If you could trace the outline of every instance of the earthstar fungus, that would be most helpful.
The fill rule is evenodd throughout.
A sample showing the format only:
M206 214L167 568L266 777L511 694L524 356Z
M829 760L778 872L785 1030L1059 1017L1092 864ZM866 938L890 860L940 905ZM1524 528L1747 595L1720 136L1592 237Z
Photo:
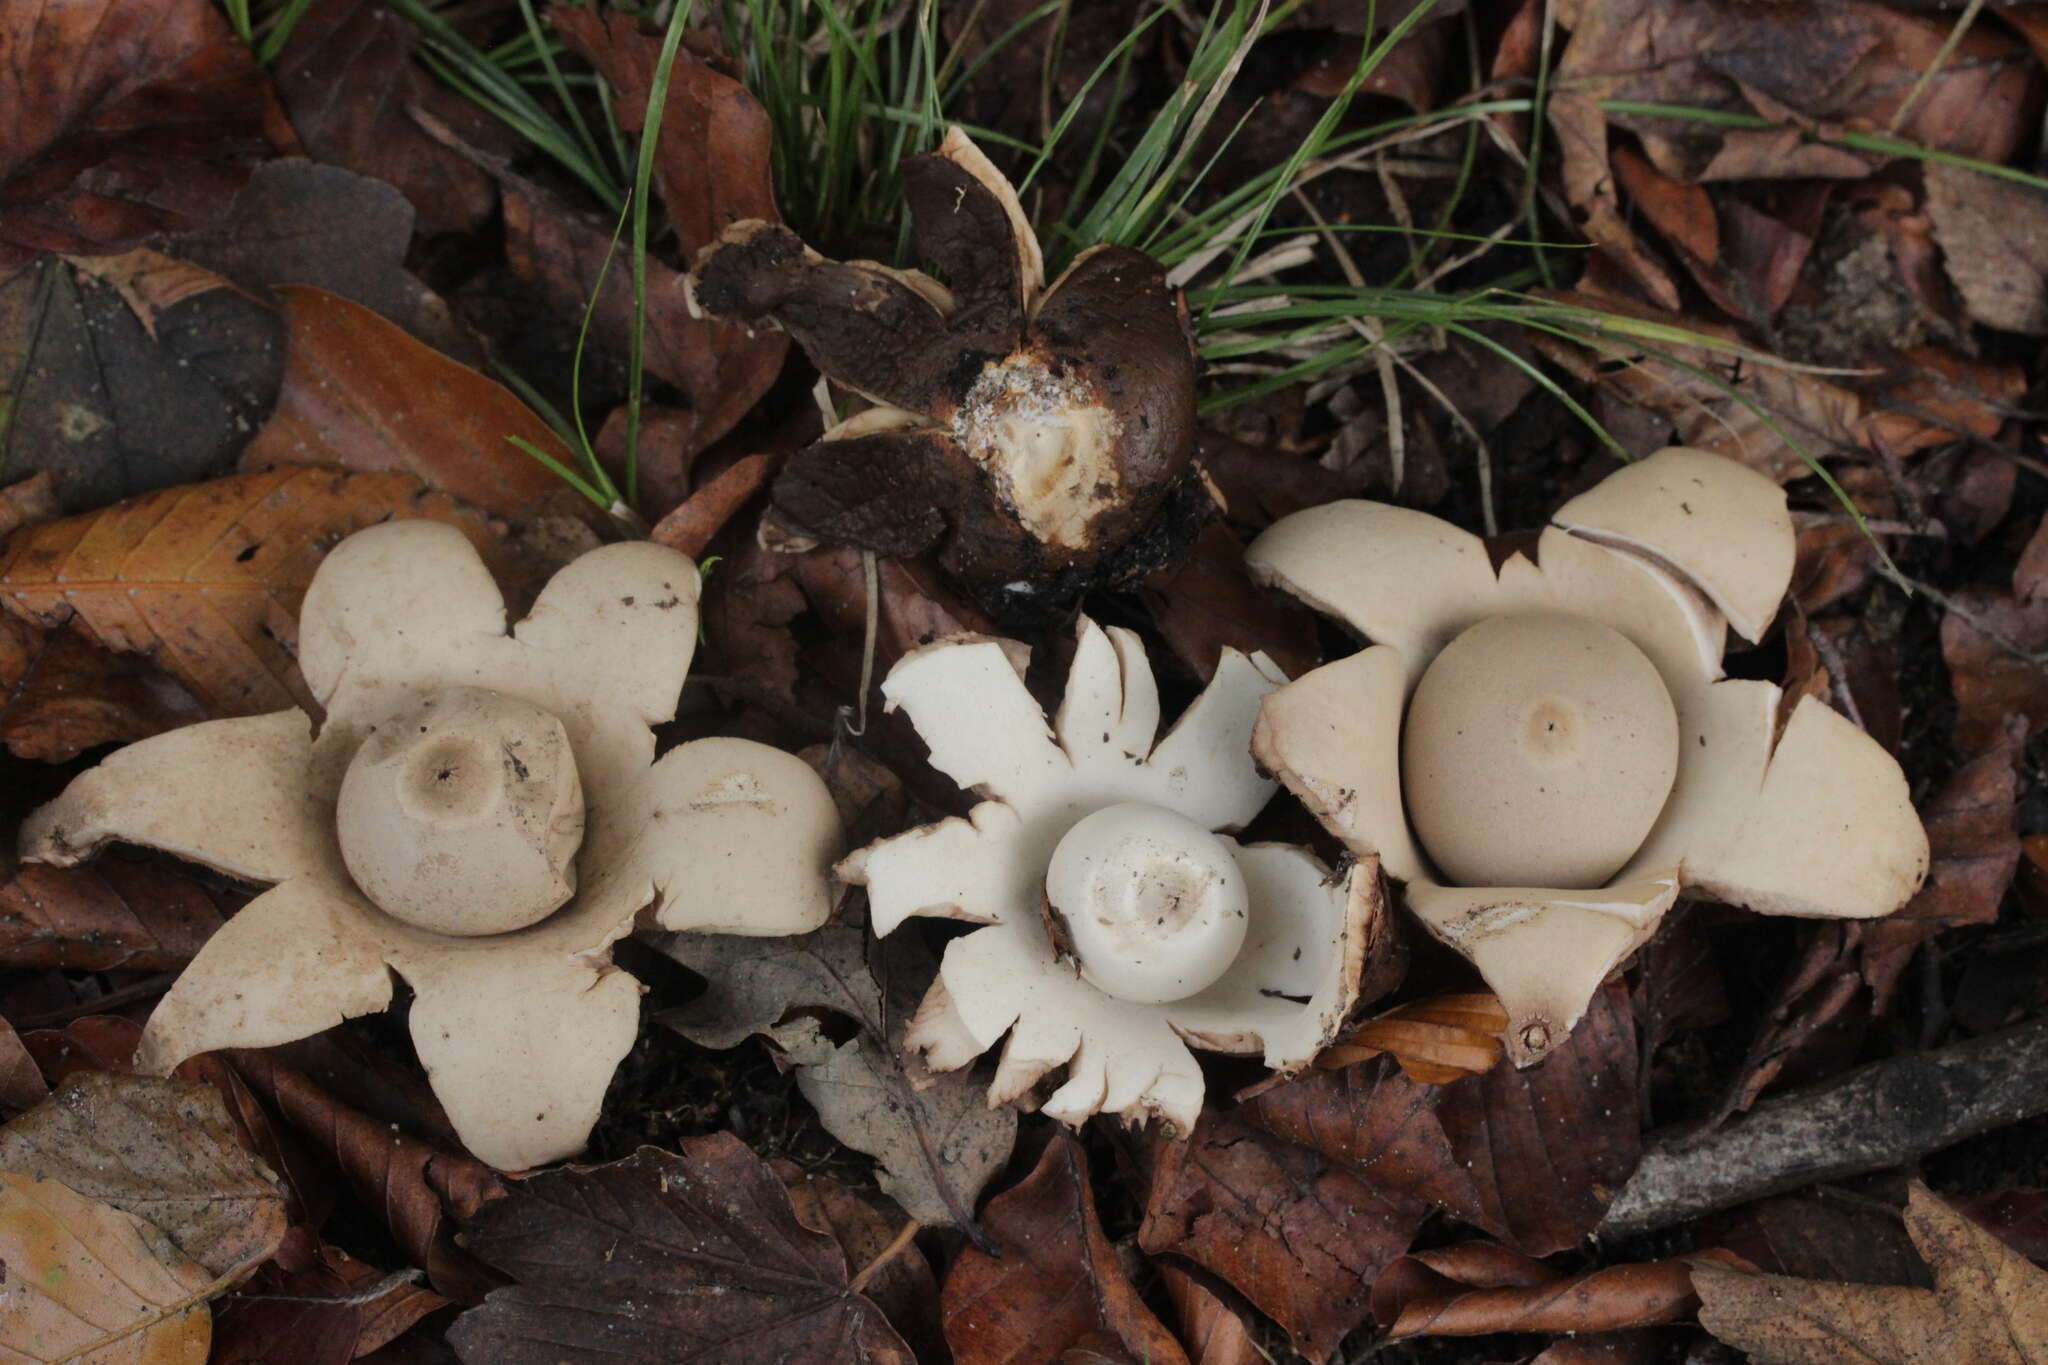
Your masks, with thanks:
M1158 262L1131 248L1102 244L1084 251L1048 288L1039 243L1010 184L957 127L934 154L907 160L902 171L918 251L940 266L947 281L867 261L828 261L779 224L743 220L699 254L690 277L696 307L720 319L781 325L828 376L879 405L840 423L793 457L775 482L765 534L773 543L841 542L900 557L936 550L941 563L987 599L1010 604L1059 596L1129 545L1175 494L1201 494L1189 469L1194 439L1196 358L1186 320Z
M1356 998L1364 957L1382 926L1377 862L1366 857L1340 879L1304 848L1232 839L1272 797L1277 785L1254 768L1247 746L1261 698L1285 680L1264 656L1225 651L1209 685L1163 737L1157 689L1143 646L1131 632L1082 621L1063 700L1051 728L998 640L964 635L928 645L898 661L881 686L890 707L903 709L930 749L932 765L983 799L968 815L887 837L846 857L839 875L867 888L875 933L887 935L912 916L952 917L984 926L951 942L907 1038L938 1071L962 1067L1009 1035L988 1097L991 1105L1026 1100L1045 1074L1064 1066L1067 1078L1043 1103L1044 1112L1073 1125L1100 1111L1139 1121L1158 1114L1186 1133L1201 1110L1204 1078L1188 1047L1262 1055L1269 1066L1288 1071L1306 1065L1337 1031Z
M714 737L680 745L656 761L653 725L671 718L697 641L697 568L684 556L644 541L598 548L560 570L509 633L501 593L466 538L442 523L398 520L357 533L336 546L317 571L300 612L298 660L324 720L294 710L197 724L130 745L79 777L23 826L23 857L72 865L112 840L162 849L269 887L216 932L150 1017L137 1061L159 1073L205 1050L279 1045L390 1004L394 969L414 990L409 1023L419 1056L456 1129L478 1157L512 1170L567 1156L582 1148L612 1073L637 1034L639 984L611 964L611 947L643 914L664 929L759 935L805 933L828 918L830 864L842 845L838 816L822 781L798 758L750 741Z
M1513 553L1496 569L1480 538L1423 513L1368 501L1335 502L1280 519L1246 553L1254 577L1285 589L1366 637L1368 648L1309 673L1265 698L1252 749L1354 854L1375 854L1430 931L1472 960L1510 1014L1506 1045L1517 1064L1529 1064L1564 1040L1605 976L1648 938L1681 891L1771 914L1869 919L1896 911L1928 871L1928 843L1898 764L1870 737L1818 699L1802 697L1781 720L1783 690L1769 682L1725 678L1720 661L1727 627L1754 642L1773 621L1793 570L1795 537L1781 487L1734 461L1706 452L1670 447L1622 469L1561 507L1529 556Z

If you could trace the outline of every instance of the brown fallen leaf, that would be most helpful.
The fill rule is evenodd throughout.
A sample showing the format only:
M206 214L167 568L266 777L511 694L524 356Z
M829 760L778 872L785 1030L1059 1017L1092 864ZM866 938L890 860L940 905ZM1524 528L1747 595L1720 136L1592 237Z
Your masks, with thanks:
M154 232L195 227L224 209L256 160L265 156L266 85L262 70L210 0L23 0L0 11L0 106L14 111L0 130L0 264L23 249L96 253L122 250Z
M1607 1333L1678 1322L1690 1317L1698 1303L1692 1284L1692 1270L1700 1263L1741 1266L1739 1259L1717 1250L1661 1261L1605 1267L1565 1276L1542 1262L1488 1243L1465 1243L1405 1256L1388 1267L1372 1285L1372 1312L1393 1339L1430 1335L1475 1336L1506 1332Z
M470 231L491 213L495 200L489 174L424 131L414 114L421 109L465 127L487 125L488 116L427 74L412 58L418 35L413 26L376 0L320 0L300 16L271 70L280 96L296 130L315 159L396 185L418 210L421 229L429 233Z
M278 465L319 465L366 471L402 471L481 510L516 519L557 516L600 522L603 515L540 461L512 443L516 436L568 466L576 462L553 429L496 381L441 354L362 305L310 285L279 288L291 337L283 383L274 415L242 454L241 467L252 471Z
M650 539L695 559L701 558L713 539L767 483L781 459L773 454L760 453L744 456L699 487L658 521L649 532Z
M0 1019L0 1106L18 1111L32 1108L48 1097L49 1089L40 1068L11 1023Z
M1863 927L1862 972L1875 994L1875 1008L1881 1013L1920 945L1947 928L1995 921L2020 860L2019 805L2024 791L2019 774L2028 735L2024 719L2010 716L2000 741L1959 768L1920 810L1929 837L1931 862L1926 882L1908 903L1892 916Z
M37 864L23 864L12 881L0 885L0 964L90 970L174 971L190 960L242 898L213 892L192 876L167 862L102 859L89 866L66 869Z
M1193 1275L1168 1263L1157 1267L1177 1316L1180 1338L1185 1345L1192 1365L1260 1365L1266 1358L1258 1346L1245 1319Z
M1422 1084L1447 1084L1468 1075L1481 1075L1497 1063L1502 1054L1501 1034L1507 1025L1507 1014L1493 995L1482 993L1433 997L1400 1005L1366 1022L1317 1057L1317 1067L1328 1070L1350 1065L1385 1053L1393 1056L1409 1079Z
M1109 1347L1144 1365L1189 1365L1181 1346L1145 1305L1121 1267L1097 1215L1080 1144L1062 1132L1052 1139L1034 1171L1016 1186L992 1199L983 1214L983 1226L1000 1253L995 1256L971 1246L963 1250L946 1278L942 1294L946 1339L960 1365L1052 1365L1071 1349Z
M389 1343L424 1317L447 1306L448 1301L414 1283L418 1271L388 1275L334 1247L322 1244L309 1228L294 1227L274 1260L241 1288L222 1297L214 1311L214 1342L208 1365L267 1365L288 1360L294 1365L344 1365Z
M1767 1273L1816 1279L1902 1285L1927 1281L1896 1211L1875 1202L1841 1200L1826 1186L1811 1191L1765 1199L1719 1215L1710 1215L1700 1224L1699 1241L1724 1247Z
M2036 1188L2009 1188L1952 1200L1953 1206L1976 1223L1995 1234L2001 1241L2039 1265L2048 1267L2048 1190Z
M278 1249L286 1229L284 1200L273 1175L242 1148L221 1096L209 1086L171 1079L90 1072L71 1078L50 1100L0 1128L0 1169L62 1183L83 1196L145 1219L211 1276L230 1283L253 1271Z
M483 359L476 340L456 321L447 303L405 267L418 215L396 186L337 166L285 158L259 165L224 216L204 229L179 235L164 246L170 254L204 267L259 295L277 285L314 285L368 307L428 345L469 365Z
M1966 1361L1973 1365L2039 1365L2048 1359L2048 1274L1915 1182L1904 1217L1913 1242L1934 1273L1935 1289L1851 1284L1744 1273L1715 1266L1695 1267L1693 1281L1701 1300L1700 1323L1721 1340L1751 1354L1760 1365L1938 1365Z
M206 1365L211 1339L211 1322L206 1300L225 1285L180 1251L159 1229L129 1213L81 1195L55 1180L39 1180L17 1171L0 1171L0 1263L8 1268L8 1292L0 1298L0 1347L12 1362L89 1362L93 1365Z
M2036 189L1962 168L1932 162L1924 168L1927 208L1946 271L1970 316L1987 327L2036 336L2048 334L2048 197Z
M236 1050L221 1054L254 1093L337 1162L363 1206L375 1210L410 1263L423 1267L434 1290L457 1302L474 1303L500 1281L456 1242L456 1219L472 1216L507 1188L497 1174L473 1158L439 1150L339 1102L304 1075L263 1051Z
M1138 1243L1150 1255L1183 1255L1226 1281L1290 1333L1296 1351L1317 1365L1328 1359L1343 1337L1367 1316L1367 1292L1385 1266L1406 1251L1429 1209L1423 1199L1379 1188L1369 1177L1334 1163L1317 1151L1275 1138L1235 1116L1209 1113L1185 1142L1162 1138L1155 1144L1156 1164Z
M116 655L69 625L45 631L17 617L0 615L0 740L16 757L45 762L67 762L88 748L129 742L206 717L196 701L178 684L136 657Z
M1250 1121L1283 1138L1314 1148L1340 1163L1368 1173L1378 1189L1421 1197L1529 1255L1547 1255L1573 1246L1593 1228L1640 1158L1636 1032L1626 990L1617 979L1601 990L1567 1042L1535 1066L1520 1071L1504 1060L1486 1073L1437 1088L1408 1080L1390 1058L1298 1077L1263 1090L1243 1106Z
M1204 683L1213 675L1223 648L1230 647L1244 653L1263 652L1289 677L1300 677L1320 661L1316 619L1302 604L1285 594L1253 584L1244 563L1244 546L1220 520L1212 520L1198 533L1191 555L1181 564L1155 572L1143 582L1142 595L1154 621L1177 658Z
M793 1163L779 1160L771 1163L788 1190L797 1219L811 1229L831 1235L839 1244L852 1274L851 1286L876 1303L920 1360L941 1359L944 1346L938 1312L939 1286L930 1264L913 1239L919 1226L892 1210L887 1214L848 1187L826 1176L805 1173Z
M2048 725L2048 598L2022 604L2009 593L1973 585L1951 595L1941 626L1941 646L1958 712L1952 743L1964 753L1981 752L1999 739L2007 714L2024 715L2032 733Z
M518 1182L512 1194L485 1207L471 1222L468 1239L475 1252L515 1280L457 1320L447 1338L470 1365L550 1365L566 1359L682 1360L714 1346L716 1358L807 1365L914 1365L907 1347L874 1303L850 1287L847 1261L832 1237L803 1226L776 1174L729 1133L684 1140L682 1156L647 1148L624 1160L597 1167L551 1170Z
M777 940L701 934L670 935L663 950L708 980L706 993L660 1020L705 1047L730 1048L756 1032L773 1040L798 1067L798 1086L828 1130L843 1143L880 1161L879 1184L914 1218L927 1225L971 1227L980 1192L1008 1159L1016 1139L1016 1112L1008 1107L988 1107L985 1083L969 1068L934 1076L901 1043L935 967L927 949L909 934L875 942L863 926L841 923L804 935ZM827 1010L857 1022L857 1037L835 1045L812 1018L793 1012Z
M0 281L0 372L10 407L8 438L0 458L0 479L48 470L64 511L81 511L144 491L222 474L275 406L284 369L284 323L275 308L199 267L145 249L106 257L44 258Z
M325 550L355 530L397 516L422 516L461 528L504 581L518 578L517 566L479 514L403 475L288 467L151 493L87 514L25 528L0 545L0 607L44 627L74 621L109 649L148 653L215 716L250 714L310 702L293 655L298 605Z

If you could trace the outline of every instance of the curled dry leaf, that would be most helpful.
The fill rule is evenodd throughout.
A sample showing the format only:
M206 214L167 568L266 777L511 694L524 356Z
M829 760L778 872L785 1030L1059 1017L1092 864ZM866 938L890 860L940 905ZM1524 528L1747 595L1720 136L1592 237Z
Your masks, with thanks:
M0 479L42 470L53 473L62 509L77 512L143 491L224 473L249 437L272 413L285 367L284 324L274 307L198 266L145 250L115 256L41 260L0 281L0 370L11 399L7 442L0 454Z
M10 1361L36 1365L87 1361L107 1365L206 1365L211 1339L211 1318L205 1301L224 1286L153 1225L118 1208L83 1196L56 1180L40 1180L15 1170L0 1172L0 1261L7 1269L8 1293L0 1299L0 1348Z
M1847 1284L1740 1272L1708 1265L1694 1269L1701 1324L1723 1341L1749 1353L1761 1365L1929 1365L1933 1362L1968 1361L1975 1365L2037 1365L2048 1360L2048 1274L1917 1183L1912 1188L1905 1214L1908 1233L1934 1273L1935 1288Z
M274 1059L269 1052L240 1050L223 1054L244 1082L289 1124L334 1157L363 1206L376 1210L410 1263L423 1267L434 1290L458 1302L477 1303L499 1280L456 1244L456 1218L471 1216L506 1189L496 1174L474 1158L438 1150L338 1101L302 1073Z
M0 76L0 106L14 111L0 132L0 263L26 249L88 253L122 250L153 233L199 225L223 210L253 163L268 151L263 137L267 95L263 73L215 5L203 0L25 0L0 12L0 50L8 55Z
M146 1219L212 1276L232 1283L271 1257L285 1234L285 1202L272 1174L243 1149L221 1096L209 1086L170 1079L91 1072L72 1077L48 1102L0 1128L0 1170L23 1173L41 1181L60 1181L80 1195Z
M767 483L778 461L772 453L747 454L700 486L653 525L648 538L696 559L702 557L713 539Z
M1606 1267L1566 1276L1541 1262L1487 1243L1467 1243L1406 1256L1389 1266L1372 1287L1372 1313L1393 1339L1429 1335L1475 1336L1506 1332L1606 1333L1679 1322L1689 1317L1698 1305L1691 1279L1696 1264L1744 1266L1740 1259L1716 1250L1663 1261Z
M0 545L0 607L44 627L74 621L111 650L148 653L215 716L243 715L311 701L295 660L297 608L325 551L351 532L396 516L433 519L458 527L508 578L523 578L482 517L407 475L287 467L152 493L89 513L23 529Z
M1263 1091L1246 1104L1247 1119L1274 1134L1316 1149L1339 1163L1367 1172L1380 1191L1416 1195L1529 1255L1547 1255L1571 1247L1593 1228L1640 1158L1636 1033L1625 989L1615 980L1602 989L1566 1043L1525 1071L1502 1062L1486 1073L1437 1088L1410 1082L1388 1058L1289 1080Z
M557 434L503 385L431 348L359 303L308 285L279 289L290 334L286 368L275 414L242 454L242 468L254 470L279 465L319 465L363 471L402 471L481 510L509 518L568 517L597 521L603 515L539 460L512 443L518 437L566 466L576 462Z
M798 1086L835 1138L881 1162L880 1186L921 1224L970 1226L980 1192L1008 1159L1016 1138L1016 1111L987 1106L983 1089L970 1069L934 1077L907 1052L903 1039L934 969L929 953L908 934L873 943L862 927L833 924L813 933L767 941L718 935L674 935L664 945L666 952L708 979L706 994L662 1020L702 1046L731 1048L751 1033L765 1034L798 1065ZM827 1010L858 1022L860 1035L839 1045L830 1041L811 1019L784 1016L810 1008Z
M847 1261L833 1237L802 1225L773 1170L729 1134L684 1140L682 1156L647 1148L622 1161L595 1167L551 1170L520 1182L510 1196L486 1206L471 1223L468 1239L475 1252L516 1280L458 1319L448 1340L470 1365L554 1365L565 1358L686 1360L715 1342L719 1358L804 1365L913 1365L908 1348L874 1303L850 1287Z
M1186 1347L1192 1365L1259 1365L1266 1358L1256 1343L1243 1315L1228 1305L1194 1275L1167 1263L1157 1267L1178 1319L1180 1337Z
M294 1365L344 1365L387 1344L449 1301L415 1284L417 1270L388 1275L335 1247L322 1244L309 1228L294 1227L276 1257L243 1288L224 1297L215 1310L213 1351L208 1365L264 1365L289 1360Z
M1210 1113L1186 1141L1161 1140L1155 1147L1157 1161L1138 1242L1147 1253L1183 1255L1225 1280L1290 1333L1296 1351L1319 1365L1367 1314L1367 1291L1385 1266L1406 1251L1429 1208L1422 1198L1383 1189L1372 1179L1309 1148L1276 1138L1238 1117Z
M1438 996L1398 1006L1366 1022L1320 1054L1316 1064L1325 1071L1351 1065L1385 1053L1393 1056L1409 1079L1421 1084L1443 1084L1490 1070L1502 1055L1500 1036L1509 1019L1495 996L1480 993Z
M488 173L426 132L415 113L428 111L450 121L488 127L489 118L428 75L412 57L417 31L390 8L370 0L326 0L300 15L271 70L277 90L299 136L315 158L397 186L413 204L426 233L472 230L491 212L495 199Z
M974 1247L965 1248L947 1276L942 1295L946 1340L960 1363L1004 1361L1004 1365L1050 1365L1074 1347L1120 1346L1126 1357L1152 1365L1189 1365L1185 1351L1146 1306L1124 1272L1095 1211L1085 1156L1074 1138L1062 1133L1052 1139L1032 1174L989 1202L982 1224L1000 1254L993 1255Z
M241 898L211 891L203 883L170 864L109 859L89 867L63 869L37 864L22 864L13 880L0 885L0 964L88 970L174 971L190 960Z

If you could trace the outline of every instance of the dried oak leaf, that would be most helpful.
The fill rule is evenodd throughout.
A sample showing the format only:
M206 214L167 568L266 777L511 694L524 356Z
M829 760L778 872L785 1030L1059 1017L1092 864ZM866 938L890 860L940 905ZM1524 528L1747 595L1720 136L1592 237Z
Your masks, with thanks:
M1185 1256L1229 1283L1290 1332L1296 1352L1319 1365L1368 1313L1367 1292L1383 1268L1405 1252L1430 1208L1420 1197L1380 1188L1373 1180L1309 1148L1275 1138L1236 1116L1206 1114L1187 1141L1161 1140L1139 1241L1145 1252Z
M211 1318L205 1301L226 1285L182 1252L160 1229L132 1214L79 1194L57 1180L39 1180L18 1171L0 1171L0 1265L6 1266L8 1291L0 1300L0 1350L10 1362L56 1365L60 1362L90 1362L94 1365L206 1365L211 1341Z
M263 72L211 0L17 0L0 9L0 107L11 111L0 130L0 265L28 250L99 253L123 250L151 234L197 226L223 210L255 162L269 150L264 136L268 94Z
M113 257L43 258L0 281L0 373L10 408L8 439L0 453L0 480L46 470L54 475L61 508L76 512L148 490L219 474L273 411L284 371L284 323L273 307L197 266L144 249Z
M241 898L220 894L168 862L104 859L88 867L62 868L39 864L22 864L12 880L0 885L0 965L54 967L77 970L175 971L191 959Z
M1038 606L1087 584L1089 572L1128 547L1184 486L1193 444L1195 356L1185 321L1160 264L1130 247L1091 247L1048 287L1040 249L1011 185L957 128L934 154L905 161L903 175L918 253L940 265L946 284L918 272L823 258L782 226L756 220L736 224L697 258L690 275L695 301L709 315L749 323L773 322L789 333L827 375L881 406L852 417L794 455L774 485L772 533L794 544L821 539L905 558L936 549L940 562L991 601Z
M993 1199L984 1212L984 1227L1000 1254L993 1255L971 1246L963 1250L946 1278L942 1294L946 1340L960 1363L1001 1362L1005 1365L1053 1365L1075 1349L1110 1350L1145 1365L1189 1365L1185 1351L1146 1306L1125 1273L1095 1211L1085 1157L1077 1140L1062 1132L1052 1139L1034 1171L1016 1186Z
M491 179L483 169L427 132L418 118L423 112L447 122L486 128L490 117L428 75L412 58L418 31L378 0L318 0L299 18L271 70L277 90L295 129L315 159L393 184L415 205L422 230L431 233L472 230L488 217L495 203Z
M463 1360L477 1365L552 1365L566 1358L774 1360L794 1365L913 1365L909 1350L875 1304L849 1287L847 1260L832 1237L803 1226L775 1173L729 1134L684 1140L682 1156L647 1148L624 1160L597 1167L556 1169L521 1181L512 1194L485 1207L471 1222L468 1240L475 1252L516 1280L458 1319L447 1336Z
M1636 1032L1625 989L1613 980L1596 997L1567 1042L1535 1066L1520 1070L1504 1061L1484 1074L1439 1087L1410 1082L1388 1058L1299 1077L1265 1089L1245 1104L1249 1121L1369 1175L1381 1191L1416 1195L1530 1255L1548 1255L1571 1247L1593 1229L1640 1159Z
M285 1204L273 1174L241 1146L222 1097L210 1086L172 1079L89 1072L75 1076L43 1104L0 1128L0 1170L24 1173L38 1180L58 1181L82 1195L147 1220L213 1277L236 1280L270 1258L286 1231Z
M244 715L310 703L294 654L298 606L323 555L346 534L396 516L433 518L461 528L505 582L527 578L480 515L406 475L288 466L145 494L97 511L22 529L0 544L0 608L45 627L74 622L111 650L146 653L215 716Z
M1934 1273L1935 1288L1863 1285L1743 1273L1719 1267L1697 1266L1692 1279L1701 1300L1700 1323L1721 1340L1749 1353L1761 1365L1943 1365L1964 1360L1974 1365L2040 1365L2048 1360L2048 1274L1916 1182L1904 1215L1909 1236Z
M880 1162L879 1183L915 1220L930 1225L971 1226L979 1193L1008 1159L1016 1138L1016 1111L990 1108L971 1070L933 1076L903 1047L903 1037L935 969L928 952L913 937L898 935L877 943L859 926L835 924L809 934L768 941L720 935L675 934L662 945L669 954L708 980L706 993L661 1020L701 1045L726 1049L754 1033L764 1034L790 1055L798 1069L798 1086L835 1138ZM815 1008L854 1019L861 1031L855 1038L835 1045L811 1018L785 1016Z
M243 452L241 468L252 471L279 465L333 466L360 471L403 471L479 509L509 518L563 517L599 521L603 515L543 463L512 443L518 437L567 466L575 460L553 429L501 384L435 350L360 304L309 285L279 288L291 339L275 414Z

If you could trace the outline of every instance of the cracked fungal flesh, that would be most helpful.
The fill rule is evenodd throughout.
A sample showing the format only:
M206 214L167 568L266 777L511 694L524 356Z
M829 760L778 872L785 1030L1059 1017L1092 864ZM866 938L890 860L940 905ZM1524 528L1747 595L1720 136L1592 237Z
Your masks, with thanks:
M1793 529L1781 487L1734 461L1706 452L1672 447L1625 467L1561 507L1530 557L1516 552L1496 567L1479 538L1424 513L1359 500L1327 504L1279 520L1247 550L1252 573L1348 624L1368 645L1277 690L1265 700L1252 744L1260 760L1356 854L1377 854L1424 925L1473 961L1509 1012L1508 1053L1526 1065L1563 1041L1605 976L1650 937L1681 890L1772 914L1869 919L1899 909L1925 878L1929 846L1896 760L1853 724L1812 696L1787 708L1777 685L1724 677L1720 659L1728 627L1756 641L1773 621L1793 570Z
M1234 839L1277 789L1254 765L1247 745L1261 698L1284 680L1266 659L1225 650L1210 684L1163 736L1154 674L1136 636L1083 619L1063 701L1050 727L999 640L962 636L928 645L898 661L882 685L890 707L907 713L939 770L982 798L969 815L910 830L859 849L840 864L840 876L867 889L875 932L887 935L912 916L954 917L981 926L948 944L939 973L906 1037L939 1071L958 1068L1003 1042L989 1103L1030 1103L1042 1078L1065 1069L1042 1107L1072 1125L1099 1111L1164 1119L1185 1134L1201 1108L1204 1079L1189 1047L1258 1055L1283 1072L1304 1067L1339 1029L1358 994L1361 968L1383 925L1377 864L1365 858L1339 877L1304 848Z
M947 281L866 262L827 261L782 227L748 219L699 255L690 280L696 305L715 317L752 323L770 320L790 333L825 374L877 404L796 454L775 482L770 532L785 541L831 540L904 557L936 549L943 564L974 586L1030 593L1061 572L1090 567L1138 534L1188 472L1194 440L1195 356L1186 322L1157 262L1130 247L1091 247L1047 288L1039 246L1010 185L957 128L935 154L906 161L903 174L919 254L937 262Z
M195 724L127 746L80 776L22 827L24 858L73 865L114 840L162 849L268 887L214 934L149 1017L137 1065L162 1073L201 1051L282 1044L389 1005L394 970L413 988L408 1027L429 1080L466 1145L491 1164L516 1170L581 1149L613 1072L637 1035L640 986L611 963L611 946L645 914L661 928L755 935L800 933L822 925L830 909L829 867L843 845L837 812L820 778L796 757L750 741L717 737L682 744L657 759L653 725L671 718L696 644L698 573L687 557L647 542L605 546L554 575L525 619L509 628L499 590L463 534L437 522L395 521L354 534L327 554L299 614L298 654L308 687L325 712L319 728L300 710Z

